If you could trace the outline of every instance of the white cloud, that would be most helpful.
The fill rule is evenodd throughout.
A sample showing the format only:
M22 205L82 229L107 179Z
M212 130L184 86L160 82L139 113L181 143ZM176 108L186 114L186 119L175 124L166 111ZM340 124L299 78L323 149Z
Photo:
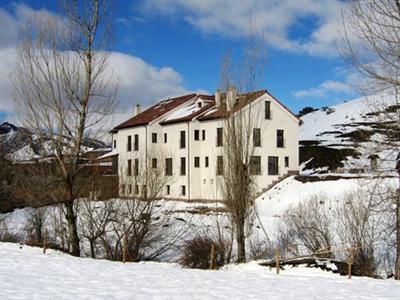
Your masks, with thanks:
M354 95L356 91L354 89L350 81L352 77L350 76L344 81L328 80L323 82L316 87L312 87L312 88L295 91L292 93L295 98L303 99L308 98L312 98L325 99L329 97L340 95L341 96Z
M171 18L181 18L201 32L208 34L217 34L230 38L243 38L249 33L249 18L252 16L253 25L257 31L265 32L268 43L275 48L283 50L321 56L335 56L337 52L335 45L339 35L338 26L341 19L339 10L347 4L338 0L321 1L317 0L283 0L279 1L269 0L260 1L254 0L241 1L237 0L227 1L203 1L173 0L169 1L147 0L142 3L143 14L157 14ZM293 38L290 33L307 20L312 18L316 20L307 36L299 38ZM310 26L310 22L305 25Z
M138 57L121 53L114 52L110 55L108 64L110 68L110 73L118 79L119 86L117 98L118 103L115 116L111 126L123 121L132 116L133 110L133 106L137 103L141 103L143 107L149 106L159 99L169 97L180 95L188 92L183 86L183 80L181 75L177 71L170 67L163 67L159 68L147 63ZM8 12L0 7L0 111L4 111L7 115L7 119L12 122L17 122L18 114L14 100L13 102L11 75L15 67L17 56L16 41L16 37L19 27L25 23L29 16L33 14L53 15L45 10L35 11L24 5L13 5L14 9L13 13ZM2 30L2 25L6 26L7 30Z

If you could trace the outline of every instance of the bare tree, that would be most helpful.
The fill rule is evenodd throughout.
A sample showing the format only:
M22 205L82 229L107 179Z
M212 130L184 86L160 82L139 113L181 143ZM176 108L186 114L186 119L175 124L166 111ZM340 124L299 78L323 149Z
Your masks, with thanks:
M87 1L71 1L67 0L61 2L61 8L65 15L58 19L52 18L31 20L21 33L22 41L18 54L18 61L14 75L15 99L25 112L27 125L43 141L48 140L46 144L55 160L56 174L64 191L61 200L65 205L71 243L72 247L71 254L79 256L80 250L74 201L79 196L75 188L77 177L82 167L80 163L83 142L86 135L93 132L112 111L116 87L115 83L109 73L107 62L109 55L108 49L111 41L112 26L110 16L112 1L91 0Z
M88 241L89 245L89 254L91 258L96 258L97 254L97 249L99 246L101 238L106 233L108 225L114 215L115 211L113 204L111 201L102 202L94 201L94 199L89 198L81 201L79 203L78 215L81 232L82 237Z
M165 174L164 158L164 154L153 149L149 149L146 156L141 156L133 160L133 164L127 169L120 171L120 188L121 194L124 199L120 201L116 205L118 213L114 214L109 226L113 229L108 234L102 237L102 239L108 258L116 260L121 260L124 243L126 248L126 259L130 261L153 260L172 249L181 238L184 232L184 223L181 227L173 218L171 214L174 207L172 203L158 203L167 186L173 178Z
M331 251L334 241L333 231L331 226L333 219L329 211L331 205L330 202L325 195L320 195L316 194L302 203L286 212L283 219L286 228L285 229L297 243L301 243L306 249L312 253L324 252L323 257L331 257L331 253L325 251Z
M29 210L26 218L26 222L25 227L28 237L27 237L29 242L32 242L38 244L38 243L42 243L44 237L46 220L47 220L48 216L48 211L47 207L40 207L38 208L32 208Z
M341 50L343 56L366 80L367 84L360 86L362 91L372 92L383 91L394 98L394 103L389 104L375 101L374 106L381 107L380 111L386 128L384 131L388 138L380 141L377 145L380 150L391 150L397 152L399 147L398 140L398 136L400 129L400 111L397 109L400 102L400 59L399 54L400 32L400 0L355 0L349 2L346 9L343 13L343 37L344 45ZM400 279L400 201L395 203L397 208L395 213L396 221L395 229L397 233L397 248L396 279ZM388 106L396 109L390 110Z
M265 43L261 35L256 35L251 23L248 47L244 49L243 61L236 66L232 61L229 51L224 57L221 68L221 88L227 92L221 96L224 101L223 132L223 145L224 161L223 166L224 172L219 181L219 185L231 219L232 227L234 229L238 252L237 261L244 262L246 258L246 237L250 235L252 221L254 217L254 201L256 194L256 187L254 181L256 173L253 157L254 150L253 135L253 129L259 127L260 122L259 113L262 109L251 101L258 96L254 93L263 75L266 60Z

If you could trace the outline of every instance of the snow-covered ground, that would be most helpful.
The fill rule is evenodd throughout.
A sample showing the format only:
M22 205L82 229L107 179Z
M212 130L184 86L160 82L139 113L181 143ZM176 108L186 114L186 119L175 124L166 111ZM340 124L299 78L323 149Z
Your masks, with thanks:
M354 277L350 280L345 277L319 270L302 267L282 271L279 275L275 275L275 270L259 266L256 262L240 265L230 265L225 269L217 271L209 271L182 269L179 265L163 263L123 263L83 258L77 258L51 250L44 254L41 249L24 246L20 249L17 244L0 243L0 299L299 299L400 299L400 283L393 280L382 280Z

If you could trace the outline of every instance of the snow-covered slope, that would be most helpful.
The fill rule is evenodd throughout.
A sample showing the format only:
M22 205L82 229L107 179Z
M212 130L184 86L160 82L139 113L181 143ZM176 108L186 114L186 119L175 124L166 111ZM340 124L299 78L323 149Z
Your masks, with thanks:
M10 123L6 122L0 125L0 147L1 151L7 154L8 158L14 161L21 161L39 158L40 155L49 156L53 154L50 141L44 137L41 142L38 137L27 129L22 127L18 127ZM105 147L104 143L95 139L85 138L83 142L83 146L82 148L84 152L99 148ZM68 138L64 138L64 144L67 145L71 142Z
M399 120L398 113L400 107L393 96L386 94L381 94L373 96L363 97L329 107L326 107L307 114L301 117L302 123L300 130L300 143L305 149L300 149L300 153L307 148L315 146L332 148L333 149L347 149L354 150L352 155L343 154L346 156L344 166L348 170L353 168L362 169L368 169L370 166L370 155L378 155L381 163L381 169L387 170L393 168L394 160L397 154L396 147L383 147L382 141L398 142L398 134L399 130L398 125ZM328 152L330 157L337 153Z
M255 262L239 265L231 265L220 271L207 271L183 269L175 264L157 263L130 263L124 264L117 262L78 258L49 250L47 254L43 254L41 249L24 246L20 248L17 244L0 243L0 299L299 299L399 299L400 287L394 280L380 280L368 278L357 278L349 279L317 269L298 268L288 269L276 275L274 270L260 266Z

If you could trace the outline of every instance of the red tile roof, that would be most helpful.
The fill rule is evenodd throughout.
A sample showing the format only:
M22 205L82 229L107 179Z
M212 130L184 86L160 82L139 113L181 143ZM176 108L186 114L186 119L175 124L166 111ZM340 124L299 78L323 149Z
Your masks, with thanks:
M211 113L203 115L198 118L200 121L216 119L223 118L234 112L238 111L246 105L252 102L261 96L266 93L266 90L259 90L261 91L251 92L253 93L242 94L238 95L238 98L233 110L229 112L226 109L226 105L225 101L226 95L225 93L221 94L221 106L216 110Z
M155 105L151 107L139 114L131 118L115 127L111 132L116 132L120 129L122 129L139 126L146 125L152 121L158 118L196 96L196 94L188 94L180 97L164 100Z
M281 106L297 119L299 119L288 108L266 90L262 90L245 94L239 94L238 98L233 110L227 113L225 99L227 94L223 93L221 95L221 106L217 109L215 106L215 95L202 95L190 94L175 98L164 100L146 110L134 117L116 126L111 132L116 132L120 129L122 129L139 126L146 125L184 103L195 98L196 100L200 98L206 101L204 107L197 111L184 117L161 122L160 125L165 125L189 121L197 117L198 121L203 121L223 118L234 112L235 112L257 99L262 95L267 94L271 97ZM209 110L213 110L212 112L207 114Z

